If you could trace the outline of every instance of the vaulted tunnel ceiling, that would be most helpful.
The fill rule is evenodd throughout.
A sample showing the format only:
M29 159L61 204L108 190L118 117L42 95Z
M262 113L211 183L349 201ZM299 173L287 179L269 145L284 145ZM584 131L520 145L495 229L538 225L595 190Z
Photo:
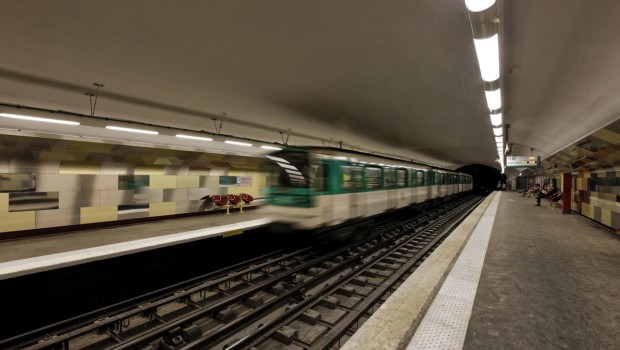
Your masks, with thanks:
M222 133L280 144L288 133L290 145L328 144L397 155L455 168L474 163L493 165L497 156L466 8L462 1L277 1L96 1L6 1L0 14L0 102L90 115L90 104L85 92L94 92L93 82L105 84L99 93L95 115L216 133L213 117L222 120ZM549 156L620 118L620 70L615 68L620 59L620 1L531 1L500 1L500 24L501 78L504 122L509 125L507 142L513 144L513 154ZM15 112L10 106L0 106L0 111ZM0 119L0 127L11 128L10 123Z

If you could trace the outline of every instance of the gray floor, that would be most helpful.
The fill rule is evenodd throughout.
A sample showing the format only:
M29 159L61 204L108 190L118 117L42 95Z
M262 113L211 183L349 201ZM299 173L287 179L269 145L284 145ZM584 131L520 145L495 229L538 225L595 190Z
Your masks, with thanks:
M620 236L599 224L577 214L566 215L545 205L537 207L533 198L523 198L515 192L507 192L502 195L492 233L464 345L464 349L620 349L620 242Z
M239 209L231 210L230 215L220 213L173 219L169 219L145 223L126 225L122 225L99 229L82 230L39 237L0 241L0 263L17 260L94 247L152 237L160 236L209 227L213 227L257 219L265 217L259 207L239 213Z

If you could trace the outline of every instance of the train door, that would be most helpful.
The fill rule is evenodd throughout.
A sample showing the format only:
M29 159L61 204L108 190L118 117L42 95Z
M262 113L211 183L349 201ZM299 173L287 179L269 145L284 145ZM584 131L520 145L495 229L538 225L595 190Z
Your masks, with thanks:
M428 171L427 176L427 199L431 199L436 197L435 190L435 172L433 171Z

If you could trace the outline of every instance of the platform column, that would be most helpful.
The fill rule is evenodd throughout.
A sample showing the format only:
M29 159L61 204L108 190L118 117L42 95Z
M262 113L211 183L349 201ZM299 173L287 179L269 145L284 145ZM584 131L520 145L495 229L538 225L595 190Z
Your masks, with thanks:
M572 177L570 173L562 173L562 192L563 190L562 197L562 214L570 214L571 212L572 185Z

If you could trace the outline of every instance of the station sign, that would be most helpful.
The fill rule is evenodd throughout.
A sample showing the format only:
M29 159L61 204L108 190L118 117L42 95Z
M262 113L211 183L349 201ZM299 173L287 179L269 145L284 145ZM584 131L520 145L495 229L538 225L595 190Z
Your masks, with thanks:
M540 165L540 157L528 156L506 156L506 168L514 167L512 168L535 167Z

